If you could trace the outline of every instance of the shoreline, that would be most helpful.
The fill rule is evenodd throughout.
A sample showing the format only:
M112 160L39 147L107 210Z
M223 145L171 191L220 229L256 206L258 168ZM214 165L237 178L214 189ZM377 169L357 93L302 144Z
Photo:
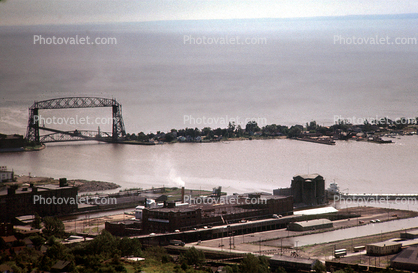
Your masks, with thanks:
M368 126L359 124L355 125L347 123L341 123L326 127L318 125L313 120L305 129L302 125L284 126L270 125L260 128L256 124L246 124L252 128L230 130L230 128L222 129L211 129L210 127L208 132L197 128L191 132L187 129L173 130L166 133L157 131L157 135L151 133L146 135L142 132L137 135L124 134L119 140L114 141L110 140L90 139L88 140L102 141L106 143L149 146L166 144L183 143L205 143L222 142L227 143L231 141L254 140L287 139L330 145L336 145L336 140L350 140L370 142L378 144L386 144L395 143L391 140L381 138L386 137L394 138L397 136L418 135L418 126L415 124L406 124L401 129L392 124L384 124L387 126L380 127L373 125ZM38 145L13 148L4 148L0 149L0 153L30 151L39 151L46 148L45 142Z
M180 141L176 140L171 142L148 142L129 140L125 141L111 142L106 143L115 144L135 145L148 146L152 146L168 144L175 144L179 143L182 144L186 143L193 144L197 144L214 143L221 142L226 144L232 141L243 141L264 140L283 139L287 139L308 142L320 144L331 145L331 146L336 145L337 141L362 141L358 139L326 139L326 140L310 138L311 137L297 138L290 138L286 136L254 136L252 137L243 137L229 138L217 140L187 141ZM17 148L8 148L0 149L0 153L8 153L27 152L31 152L44 150L48 146L42 142L42 145L37 145L40 147L31 147L29 146ZM369 142L379 144L391 144L396 143L390 140L386 141L386 140L379 141L369 140L364 142Z
M31 146L27 146L15 148L6 148L0 149L0 153L6 153L23 152L27 152L38 151L42 150L46 148L46 146L43 142L41 145Z
M123 187L113 182L109 182L92 180L78 179L68 179L68 184L78 187L78 193L91 192L104 191L117 189ZM51 177L40 177L24 175L17 175L14 182L4 182L2 186L15 185L19 185L21 186L25 184L41 185L52 184L59 185L59 180Z

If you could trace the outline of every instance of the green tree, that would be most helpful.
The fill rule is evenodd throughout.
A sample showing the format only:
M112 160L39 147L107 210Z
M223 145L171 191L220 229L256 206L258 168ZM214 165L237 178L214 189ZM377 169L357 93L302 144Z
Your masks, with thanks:
M26 272L31 272L31 268L33 268L33 265L36 264L41 257L43 255L37 251L33 248L25 248L17 254L14 260L18 266L26 270L23 271ZM1 265L1 260L0 263Z
M42 231L45 235L50 236L62 237L64 234L65 227L62 221L56 217L52 217L48 216L43 218L44 228Z
M204 127L202 130L202 135L205 136L209 136L209 135L212 131L210 127Z
M256 132L260 131L260 127L259 129L258 125L256 121L249 121L246 125L246 132Z
M316 131L316 130L318 127L317 123L315 122L317 121L312 121L308 124L309 123L306 123L306 127L307 131Z
M42 246L45 242L45 239L41 236L37 234L35 235L34 235L28 238L32 241L32 242L35 247L35 248L39 249L41 245Z
M215 129L213 131L214 135L219 135L217 136L224 135L223 132L224 131L220 128Z
M147 250L143 251L145 252L145 256L152 259L160 261L162 261L162 257L165 255L167 255L167 253L166 249L160 246L151 246L145 249Z
M252 254L247 254L240 264L240 272L245 273L266 273L270 272L270 271L268 267L268 262L266 258L262 256L263 257L257 257Z
M185 135L187 136L191 136L189 137L195 138L197 136L196 133L195 129L191 128L186 128L185 131Z
M90 254L94 254L101 255L107 258L113 257L115 253L120 255L120 250L118 250L119 243L117 238L115 237L107 231L106 230L102 230L101 234L93 239L88 245L87 244L86 251Z
M54 244L48 248L45 254L47 256L53 260L74 260L74 258L73 256L68 250L65 246L58 242L54 242Z
M142 132L141 132L137 134L137 140L139 141L144 141L142 142L147 141L149 140L149 137Z
M141 250L142 246L139 240L139 239L136 238L132 239L125 237L119 241L119 245L118 248L119 248L121 252L121 256L127 256L131 255L136 256L140 256L142 255L142 251Z
M279 266L275 271L275 273L286 273L286 271L283 267Z
M313 269L316 273L328 272L326 270L326 268L325 266L322 262L318 261L314 264Z
M35 229L41 229L41 226L42 220L38 213L36 211L34 215L34 220L31 224L31 227Z
M194 247L190 247L180 258L180 261L183 262L187 263L189 265L193 265L194 267L199 266L201 266L205 261L205 256L203 252L204 251L198 250Z
M235 131L235 135L238 137L242 137L244 133L244 131L241 126L242 125L238 125Z
M229 266L227 266L224 268L226 273L240 273L239 268L240 267L236 264Z
M372 130L372 126L368 120L366 119L364 122L363 131L370 131Z
M289 138L298 137L299 137L301 133L301 129L300 128L296 126L292 126L289 130L288 135Z
M165 142L171 142L176 139L172 133L167 133L165 136Z
M236 128L235 122L229 122L228 127L228 136L230 137L234 137L234 133Z

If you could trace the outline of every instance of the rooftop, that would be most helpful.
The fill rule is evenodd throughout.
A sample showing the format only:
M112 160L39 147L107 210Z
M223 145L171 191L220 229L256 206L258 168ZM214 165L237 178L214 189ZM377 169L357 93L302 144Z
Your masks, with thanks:
M401 233L404 233L414 235L418 235L418 230L413 230L411 231L406 231Z
M295 263L301 264L312 265L317 261L316 259L312 259L306 258L296 257L279 255L275 255L270 259L274 261L279 261Z
M327 219L317 219L308 221L300 222L296 222L293 224L297 224L303 227L317 226L320 225L328 224L332 224L332 221L331 221Z
M60 187L59 185L55 184L48 184L46 185L38 185L34 187L38 189L36 190L39 192L43 192L51 190L56 190L65 189L76 188L72 186L68 186ZM16 189L15 192L16 195L20 194L31 193L33 188L31 187L20 187ZM7 189L5 189L0 191L0 196L4 196L9 194L8 193Z
M401 242L391 241L382 241L384 242L379 242L375 243L367 244L367 246L371 246L382 247L389 246L402 245L402 243Z
M44 185L37 185L36 187L39 189L52 190L63 189L74 188L74 187L70 185L68 186L59 187L61 186L58 184L48 184Z
M296 175L292 178L300 177L306 180L310 179L311 180L316 179L318 177L322 177L322 176L316 173L312 173L314 174L306 174Z
M17 241L16 237L13 235L9 236L3 236L1 237L5 243L11 243L15 241Z
M177 212L193 212L201 208L203 217L211 217L222 216L226 214L234 214L245 213L253 211L259 211L267 208L267 200L270 200L286 199L290 197L286 196L263 195L252 198L259 198L259 202L254 204L252 201L248 203L248 197L233 195L231 196L221 196L220 199L216 199L209 197L208 198L204 197L201 199L197 198L188 205L178 206L173 207L155 208L149 209L150 212L160 212L164 213ZM266 206L257 206L257 204L266 205Z
M68 261L58 260L52 267L52 269L56 269L61 270L63 269L71 263L72 262Z
M35 217L35 215L24 215L22 216L17 216L16 219L21 222L27 224L29 224L33 222Z
M163 208L154 208L150 209L150 211L167 212L190 212L194 211L200 207L192 207L186 206L188 207L182 206L178 207L170 208L167 207Z
M296 211L295 210L294 215L315 215L320 214L331 213L338 212L338 210L333 207L323 207L319 208L304 210Z
M403 250L396 256L391 259L392 262L401 263L405 263L418 265L418 246L411 246Z

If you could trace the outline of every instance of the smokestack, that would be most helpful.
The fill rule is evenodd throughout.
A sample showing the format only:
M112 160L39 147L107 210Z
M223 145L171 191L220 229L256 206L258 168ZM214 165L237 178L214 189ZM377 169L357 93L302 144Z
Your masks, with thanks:
M184 203L185 191L183 186L181 189L181 202Z

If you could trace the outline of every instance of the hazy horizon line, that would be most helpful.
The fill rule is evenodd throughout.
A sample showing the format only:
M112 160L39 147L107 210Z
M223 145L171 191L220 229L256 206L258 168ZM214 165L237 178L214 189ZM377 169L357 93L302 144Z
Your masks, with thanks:
M229 21L227 22L236 21L287 21L310 20L342 20L349 19L347 20L368 19L418 19L418 13L399 13L397 14L363 14L341 15L336 15L301 17L276 17L278 18L271 17L249 18L239 18L217 19L184 19L162 20L127 21L103 22L66 23L54 24L27 24L5 25L0 25L0 28L5 27L26 27L49 26L74 26L97 25L131 24L163 23L174 22L178 23L185 22L202 22Z

